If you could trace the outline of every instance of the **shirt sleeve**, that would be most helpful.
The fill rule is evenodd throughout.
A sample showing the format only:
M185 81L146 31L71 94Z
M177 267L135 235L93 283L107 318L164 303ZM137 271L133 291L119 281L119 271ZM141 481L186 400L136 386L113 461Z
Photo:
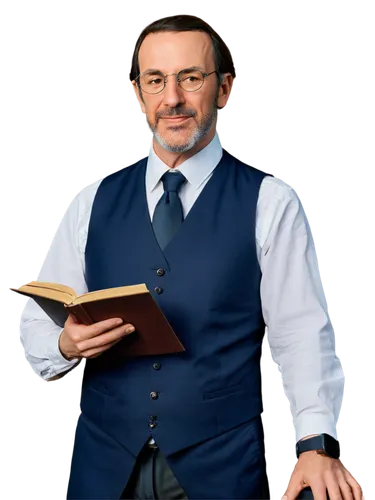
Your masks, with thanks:
M58 283L72 287L78 295L87 292L84 269L84 247L87 236L87 227L93 199L99 180L80 192L73 200L69 206L58 228L39 274L37 280ZM55 324L43 310L33 299L29 298L21 315L20 330L20 339L25 352L25 356L35 373L45 380L54 380L62 376L79 364L80 359L76 358L69 361L64 358L58 347L58 341L63 328Z
M336 426L342 402L344 385L344 376L340 361L335 352L335 339L319 272L316 252L310 227L302 205L295 191L281 180L267 176L263 181L259 195L258 206L259 228L258 234L260 251L259 257L262 274L260 290L264 320L268 328L268 337L272 358L277 364L282 376L284 391L289 401L296 435L296 442L307 435L326 433L337 439Z

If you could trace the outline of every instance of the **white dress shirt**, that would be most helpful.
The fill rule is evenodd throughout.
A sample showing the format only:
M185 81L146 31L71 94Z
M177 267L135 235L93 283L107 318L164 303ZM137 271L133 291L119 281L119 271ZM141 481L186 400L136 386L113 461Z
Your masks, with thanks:
M287 184L276 177L266 176L260 186L256 215L256 242L258 259L262 274L260 288L263 317L267 328L271 354L281 373L284 390L290 404L297 441L306 435L326 433L337 439L336 426L342 402L344 383L344 376L339 358L335 354L334 334L320 277L313 239L305 213L296 192ZM91 207L102 178L79 192L69 206L59 226L38 277L38 281L48 281L69 285L80 295L88 291L85 279L85 251ZM59 351L58 339L62 331L33 300L29 299L22 313L20 328L21 339L26 357L34 371L46 381L73 368L80 360L66 360ZM185 218L222 157L222 147L217 133L213 140L203 149L177 167L187 179L179 191ZM170 169L155 153L151 145L145 177L148 204L151 220L156 205L163 193L162 174Z

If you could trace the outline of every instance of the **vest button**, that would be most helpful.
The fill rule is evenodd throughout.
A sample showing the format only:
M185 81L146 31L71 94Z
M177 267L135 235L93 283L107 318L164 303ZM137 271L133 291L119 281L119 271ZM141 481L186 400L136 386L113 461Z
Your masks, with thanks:
M150 422L148 425L148 427L151 429L153 429L158 425L154 422Z
M154 391L150 393L150 395L151 399L155 400L158 399L159 395L158 396L158 392L154 392Z
M160 370L161 368L161 363L156 362L154 363L153 364L153 369L156 370Z
M154 291L158 294L159 294L163 293L163 289L160 287L155 287Z
M158 276L163 276L165 274L165 270L161 268L160 268L156 271Z
M153 422L157 419L157 416L152 415L150 416L149 417L150 421Z

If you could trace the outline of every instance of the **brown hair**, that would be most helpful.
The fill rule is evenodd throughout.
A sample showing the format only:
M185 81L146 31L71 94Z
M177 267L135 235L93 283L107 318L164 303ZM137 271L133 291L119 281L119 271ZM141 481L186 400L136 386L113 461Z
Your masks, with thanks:
M176 32L189 31L202 31L208 33L212 40L214 53L215 68L218 73L217 77L219 85L221 82L221 74L229 72L235 78L236 75L231 54L227 46L219 35L204 21L196 16L186 15L175 15L157 20L147 26L141 33L136 43L132 59L132 63L130 73L130 80L132 81L140 74L138 58L140 47L146 36L152 33L172 31Z

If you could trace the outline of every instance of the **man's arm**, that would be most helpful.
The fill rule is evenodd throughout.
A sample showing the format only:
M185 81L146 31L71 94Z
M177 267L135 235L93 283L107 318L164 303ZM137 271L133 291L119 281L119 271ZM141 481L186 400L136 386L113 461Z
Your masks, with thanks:
M84 251L87 235L87 228L93 200L100 180L84 189L74 198L66 212L58 228L37 279L39 281L45 281L58 283L70 286L79 294L87 292L87 287L84 274ZM24 348L26 357L36 374L45 380L55 380L63 376L79 364L80 359L67 360L62 354L59 348L59 338L63 328L55 324L31 297L26 304L21 317L20 332L21 342Z
M342 402L344 383L344 376L339 358L335 355L335 346L334 333L327 309L327 305L320 277L314 244L310 228L300 200L292 188L279 179L268 177L262 183L259 201L260 242L261 246L260 263L262 271L261 294L263 315L268 328L268 336L272 357L281 371L284 390L289 400L296 434L296 441L313 434L327 433L336 439L336 425Z

